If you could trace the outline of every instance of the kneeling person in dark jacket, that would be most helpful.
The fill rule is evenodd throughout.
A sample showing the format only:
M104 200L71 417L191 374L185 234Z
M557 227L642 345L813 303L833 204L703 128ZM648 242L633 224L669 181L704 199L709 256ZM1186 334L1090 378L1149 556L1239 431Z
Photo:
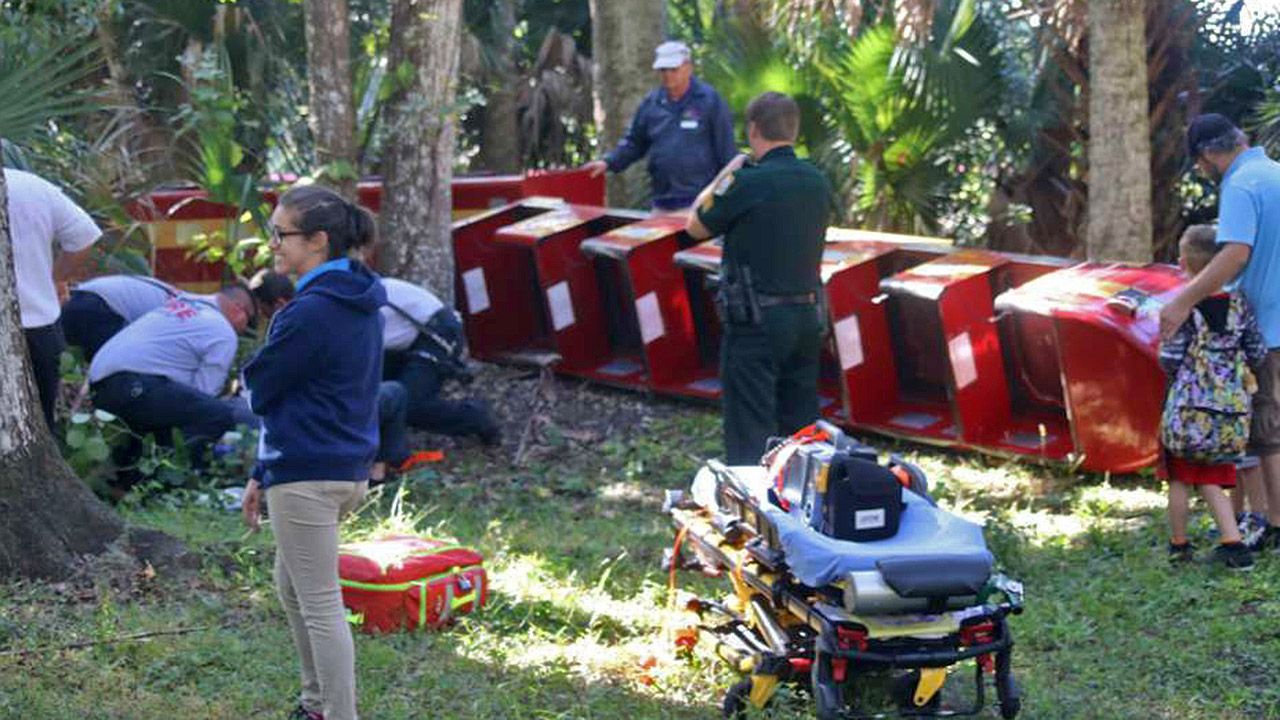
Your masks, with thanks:
M184 441L198 443L215 440L236 425L235 403L217 398L225 384L238 347L237 334L254 321L255 305L250 292L242 286L228 286L212 296L175 296L127 326L103 345L90 365L89 375L95 406L119 416L136 435L154 434L158 442L169 445L173 440L173 430L181 431ZM116 452L117 483L125 490L139 478L132 468L142 447L137 439Z
M468 377L462 357L463 344L462 325L456 312L425 288L399 279L383 278L388 300L381 312L385 322L383 334L384 360L384 379L403 385L407 395L407 418L409 425L430 432L454 436L474 436L488 446L500 443L500 430L486 403L479 399L452 400L440 397L441 388L451 379Z

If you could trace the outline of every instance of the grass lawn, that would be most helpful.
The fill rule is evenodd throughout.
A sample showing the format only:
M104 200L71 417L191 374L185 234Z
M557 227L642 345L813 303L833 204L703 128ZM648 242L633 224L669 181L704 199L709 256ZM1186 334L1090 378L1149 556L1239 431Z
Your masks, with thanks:
M699 457L717 452L718 420L710 411L683 407L629 439L578 443L571 434L554 434L557 445L522 468L473 448L455 451L435 470L406 482L403 500L393 509L394 489L378 494L346 530L350 538L405 525L456 538L486 553L492 580L491 605L449 632L377 637L357 635L360 705L365 718L713 718L733 676L701 650L692 660L674 657L667 632L690 618L666 611L666 578L658 563L673 534L660 509L662 488L686 487ZM988 538L1007 571L1027 584L1027 613L1014 619L1016 671L1024 689L1024 717L1034 720L1280 718L1280 557L1262 559L1255 573L1235 574L1209 567L1168 568L1164 555L1163 497L1151 479L1069 475L1063 468L1024 466L904 446L898 449L925 468L943 505L988 522ZM282 718L292 706L297 681L293 652L270 580L270 536L244 537L237 514L198 507L127 510L130 521L178 534L205 557L197 578L183 580L163 574L121 584L105 560L98 584L0 584L0 718L117 718L134 720ZM728 584L683 574L680 589L720 596ZM794 697L772 717L811 717L812 709ZM127 634L178 629L195 631L128 641L111 641ZM106 640L82 649L18 650ZM1195 517L1202 546L1208 520L1202 512Z

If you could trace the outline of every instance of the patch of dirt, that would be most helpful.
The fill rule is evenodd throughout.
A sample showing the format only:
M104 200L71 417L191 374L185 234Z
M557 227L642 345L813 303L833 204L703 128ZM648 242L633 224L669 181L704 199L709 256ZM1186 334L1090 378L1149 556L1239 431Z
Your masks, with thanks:
M559 376L539 369L474 363L475 379L468 387L451 383L443 394L451 398L478 397L488 402L502 427L502 447L496 451L518 464L549 457L573 446L592 446L605 441L625 441L636 436L657 421L697 412L716 412L713 406L656 396L650 393L609 387L587 381ZM458 449L476 446L476 440L423 433L415 433L415 449L429 448Z

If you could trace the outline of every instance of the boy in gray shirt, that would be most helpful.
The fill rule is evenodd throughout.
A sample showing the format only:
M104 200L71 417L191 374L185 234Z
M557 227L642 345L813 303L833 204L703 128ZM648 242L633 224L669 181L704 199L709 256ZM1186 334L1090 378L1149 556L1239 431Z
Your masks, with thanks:
M162 445L173 442L173 430L180 430L185 441L201 443L214 440L235 426L234 403L216 398L225 384L237 349L237 335L255 320L256 308L252 294L243 285L225 287L213 296L175 296L126 327L103 345L90 365L89 375L95 406L119 416L138 437L153 433ZM121 495L140 478L133 467L142 448L138 439L117 451L115 459L117 468L116 489Z

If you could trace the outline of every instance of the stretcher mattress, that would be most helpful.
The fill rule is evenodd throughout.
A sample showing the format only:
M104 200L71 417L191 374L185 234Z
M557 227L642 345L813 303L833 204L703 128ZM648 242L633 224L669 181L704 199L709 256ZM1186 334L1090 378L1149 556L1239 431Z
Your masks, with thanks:
M893 558L934 557L944 566L950 558L982 556L992 559L979 525L934 506L912 492L903 492L906 508L902 514L898 533L890 539L861 543L839 540L823 535L798 518L775 506L767 499L770 485L764 468L753 466L731 468L774 524L790 571L797 580L811 587L820 587L841 579L849 572L875 570L877 561ZM715 508L715 474L705 467L695 477L691 493L695 502L704 507Z

